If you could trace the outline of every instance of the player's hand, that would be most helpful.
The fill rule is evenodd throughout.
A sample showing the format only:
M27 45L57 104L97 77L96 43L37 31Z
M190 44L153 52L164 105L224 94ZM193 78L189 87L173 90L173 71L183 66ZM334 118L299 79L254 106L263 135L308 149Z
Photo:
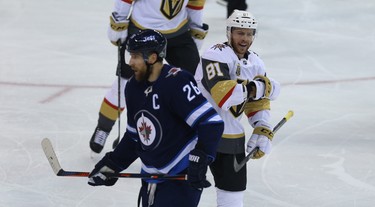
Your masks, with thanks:
M244 81L243 83L245 88L246 88L247 93L246 98L247 100L251 100L253 97L254 99L254 97L256 93L256 87L253 81Z
M118 43L118 42L123 43L125 40L128 34L128 31L127 31L129 24L129 20L125 19L127 18L125 17L120 16L115 12L114 11L110 17L110 26L109 26L107 31L107 35L112 44L116 45L117 47Z
M206 175L208 166L211 161L206 154L202 151L195 149L190 152L189 158L188 177L188 181L192 187L193 187L199 190L203 190L203 188L206 188L211 186L210 182L206 180Z
M262 157L266 154L270 153L272 147L272 143L271 142L273 137L273 133L268 124L260 124L259 125L255 127L252 135L247 143L247 148L246 150L249 154L252 150L256 149L255 150L252 157L254 159L258 159Z
M204 38L205 38L208 32L209 28L208 24L203 23L202 27L191 27L190 30L191 35L197 46L198 50L202 47Z
M113 169L115 164L113 162L110 158L110 153L107 153L103 158L103 159L96 164L94 169L93 170L89 175L89 179L88 184L92 186L102 186L100 185L108 186L112 186L116 183L118 179L118 178L115 176L119 174Z

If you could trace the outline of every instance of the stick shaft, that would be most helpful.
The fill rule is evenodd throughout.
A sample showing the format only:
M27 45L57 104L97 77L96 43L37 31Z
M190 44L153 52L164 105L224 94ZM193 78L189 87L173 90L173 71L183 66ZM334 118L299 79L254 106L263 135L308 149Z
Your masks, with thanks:
M129 173L121 173L117 174L113 174L115 175L112 177L124 178L131 178L150 179L158 179L177 180L187 180L187 175L183 174L176 175L156 174L147 174ZM61 176L80 177L88 177L90 173L89 172L71 171L66 171L61 169L58 173L57 176Z
M283 126L294 114L294 112L290 110L274 128L273 131L273 133L277 132L281 126Z
M43 150L48 161L52 169L57 176L76 177L88 177L90 173L89 172L75 171L65 171L61 166L55 152L51 143L49 139L48 138L44 138L41 143ZM132 178L151 179L155 179L180 180L187 180L187 175L183 174L178 175L156 174L150 174L128 173L120 173L118 174L114 174L114 177L123 178Z
M234 161L234 170L237 172L250 160L253 155L258 149L258 147L256 147L239 163L238 163L236 159ZM276 125L273 130L273 133L275 133L294 115L294 113L291 109Z
M118 137L113 141L112 145L112 149L114 149L118 144L120 140L121 136L121 90L120 92L121 86L121 72L122 68L121 57L121 43L120 39L117 43L118 55L117 74L117 85L118 83L117 91L117 112L118 118L117 116L118 126Z

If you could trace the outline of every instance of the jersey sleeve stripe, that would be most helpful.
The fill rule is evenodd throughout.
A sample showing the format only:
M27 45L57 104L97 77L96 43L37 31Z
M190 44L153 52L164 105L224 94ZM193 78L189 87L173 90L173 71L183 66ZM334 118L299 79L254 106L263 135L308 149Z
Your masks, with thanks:
M220 108L224 105L224 104L229 98L232 94L234 90L234 87L230 89L220 101L218 105Z
M208 102L206 100L206 102L198 107L190 114L189 115L187 119L186 118L186 123L190 126L194 126L195 122L201 118L203 116L210 110L213 110L212 105Z
M184 165L179 168L183 169L186 168L186 162L180 162L184 160L182 159L187 159L187 157L191 150L194 149L195 146L197 142L197 138L196 136L191 139L191 140L170 162L163 166L158 168L153 166L147 166L146 164L142 163L142 170L148 173L153 174L161 173L162 174L169 174L172 169L178 167L177 165Z
M209 118L208 121L208 122L212 123L213 122L217 123L215 122L223 122L222 117L221 119L220 115L216 114L215 115Z
M137 134L137 130L133 127L129 126L129 123L126 128L128 132L129 131L130 133Z
M204 6L205 2L205 0L189 0L187 6L188 8L196 10L202 10Z

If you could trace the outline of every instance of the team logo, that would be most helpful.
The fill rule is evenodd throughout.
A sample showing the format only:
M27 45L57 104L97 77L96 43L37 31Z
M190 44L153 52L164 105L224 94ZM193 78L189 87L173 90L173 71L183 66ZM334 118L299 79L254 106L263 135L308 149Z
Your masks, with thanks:
M152 114L145 110L142 110L135 115L137 130L142 146L143 150L152 150L156 148L159 145L162 138L162 132L160 122Z
M239 63L237 63L236 71L236 75L239 76L241 75L241 67Z
M224 44L217 44L213 46L212 45L212 49L215 49L213 50L218 49L221 51L223 51L221 50L227 46Z
M184 2L184 0L163 0L161 3L161 5L160 10L165 17L169 19L171 19L175 17L181 10Z
M172 76L176 76L178 72L182 71L181 70L180 68L171 68L168 72L168 73L166 77L168 77L172 75Z
M150 86L143 92L146 94L146 98L149 94L150 93L151 93L153 89L153 88L154 87Z
M236 118L240 116L243 113L245 104L247 103L245 102L241 103L241 104L230 107L229 111L230 111L232 115Z

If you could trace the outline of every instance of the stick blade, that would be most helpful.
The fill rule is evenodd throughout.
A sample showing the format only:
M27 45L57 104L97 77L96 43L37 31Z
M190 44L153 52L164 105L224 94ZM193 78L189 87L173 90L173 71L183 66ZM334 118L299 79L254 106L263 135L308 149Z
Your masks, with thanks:
M46 157L49 162L49 163L53 170L56 175L60 175L59 174L62 170L61 166L53 149L53 147L50 140L48 138L44 138L41 143L41 145L45 154Z

